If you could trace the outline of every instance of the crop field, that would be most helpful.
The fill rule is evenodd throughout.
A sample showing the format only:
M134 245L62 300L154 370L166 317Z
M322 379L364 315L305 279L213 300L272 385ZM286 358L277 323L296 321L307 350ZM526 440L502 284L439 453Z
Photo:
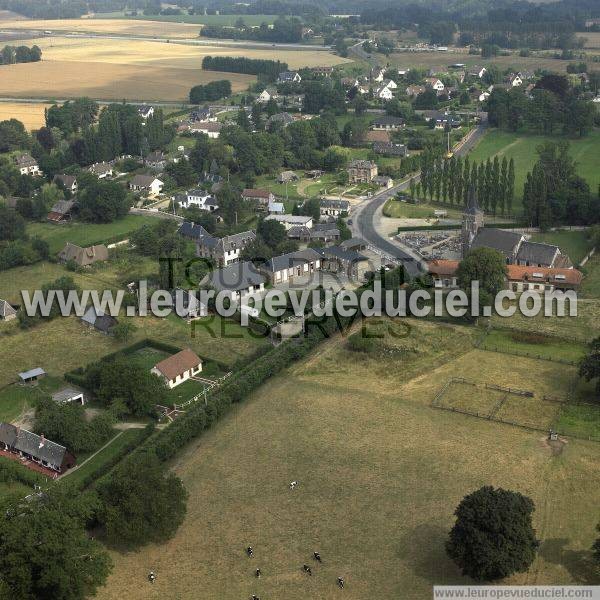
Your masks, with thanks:
M41 127L45 124L45 109L50 107L50 104L36 103L26 103L0 102L0 121L14 118L22 122L27 130L37 129Z
M213 15L190 15L186 14L176 15L158 15L148 16L142 15L130 16L120 15L115 13L115 17L139 21L144 21L180 23L199 25L233 26L240 17L246 25L253 26L258 26L265 22L271 25L275 20L278 15L261 15L247 14L243 15L235 14ZM100 14L98 18L104 17Z
M186 519L171 541L118 556L112 576L97 598L192 598L199 588L206 597L231 600L248 597L328 600L335 597L422 600L430 598L432 584L469 584L443 551L455 506L463 496L486 483L525 493L535 501L534 526L542 545L530 572L509 577L503 584L566 584L590 581L593 575L582 568L595 535L597 493L594 475L600 452L600 444L571 439L556 456L541 434L429 407L432 392L455 370L477 373L492 364L493 377L527 377L530 385L543 385L546 379L565 388L567 380L537 360L521 366L512 357L476 351L459 354L465 335L460 327L435 334L436 325L411 321L411 337L385 341L385 345L404 347L407 352L378 358L387 375L362 367L361 361L349 362L346 338L339 335L324 343L316 353L271 380L179 456L172 466L190 491ZM344 576L347 585L342 593L335 586L336 577ZM147 584L146 575L151 568L158 575L154 585ZM319 551L324 561L320 566L311 559L313 550ZM303 563L313 566L312 578L302 572ZM243 549L252 544L255 556L250 560ZM287 483L297 479L298 487L291 492ZM257 566L263 571L259 581L253 575Z
M245 90L256 78L250 75L201 70L202 58L207 55L242 56L273 59L273 49L236 48L224 46L204 46L162 41L114 39L87 37L77 38L47 37L38 39L24 40L24 44L38 44L43 50L43 60L36 63L23 63L4 67L0 81L0 96L19 98L68 98L86 95L99 100L178 101L186 102L191 86L223 79L231 80L233 92ZM323 51L277 49L276 58L288 63L291 68L321 65L337 65L347 60Z
M587 49L600 49L600 32L584 32L579 34L578 33L578 37L586 38L586 42L584 47Z
M531 171L537 159L536 147L547 141L557 142L562 138L508 132L496 130L490 130L469 154L470 159L476 161L484 161L497 155L501 160L505 155L508 159L513 158L515 163L515 192L517 199L522 197L523 187L527 173ZM600 183L600 131L594 131L585 137L568 140L570 144L570 154L577 164L578 173L587 181L593 191L597 190ZM517 209L517 206L513 206L513 210Z
M2 28L20 29L43 32L45 31L71 33L86 33L149 36L172 38L197 38L199 31L198 25L186 23L148 20L104 19L72 19L50 20L36 20L30 19L14 21L2 20Z

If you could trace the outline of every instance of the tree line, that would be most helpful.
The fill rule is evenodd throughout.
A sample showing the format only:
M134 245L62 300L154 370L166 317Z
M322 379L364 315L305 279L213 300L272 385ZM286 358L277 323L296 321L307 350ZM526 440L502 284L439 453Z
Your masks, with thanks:
M513 88L507 91L503 89L494 89L487 102L488 119L491 126L514 131L525 129L549 135L559 130L568 135L586 136L593 128L596 116L596 109L592 103L579 97L571 87L566 77L558 75L545 75L537 84L530 97L520 88Z
M215 56L204 56L202 63L202 69L207 70L229 72L255 75L262 76L266 79L273 81L277 79L279 73L288 70L288 64L283 62L265 59L251 59L243 57Z
M260 41L280 43L292 43L302 41L302 22L296 18L288 18L280 17L274 21L272 28L265 22L258 27L246 26L241 19L236 23L236 27L212 25L206 25L201 29L200 34L203 37L229 39L255 40Z
M5 65L21 63L36 62L41 60L42 52L40 48L36 45L31 47L25 46L17 46L5 45L0 52L0 65Z
M212 101L231 96L231 82L228 80L219 80L192 87L189 94L190 103L197 104L207 101Z
M600 189L598 192L599 196L594 196L585 180L577 174L575 163L568 153L569 147L567 142L555 143L548 142L537 147L538 159L531 172L527 174L523 192L523 203L525 214L529 223L542 229L561 224L588 225L600 222Z
M515 191L515 178L514 161L505 157L500 161L497 156L482 163L470 162L468 158L456 157L445 159L430 152L424 152L420 157L421 178L419 184L411 179L409 191L412 198L419 194L436 201L458 206L467 206L471 192L476 194L480 206L485 212L511 214Z

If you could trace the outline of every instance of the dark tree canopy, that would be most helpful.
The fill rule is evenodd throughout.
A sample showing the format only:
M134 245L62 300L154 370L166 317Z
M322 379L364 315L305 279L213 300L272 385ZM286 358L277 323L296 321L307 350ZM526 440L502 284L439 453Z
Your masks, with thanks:
M85 523L90 518L94 507L84 495L73 498L72 493L61 488L53 488L28 503L16 498L11 506L0 511L0 597L24 600L83 600L91 596L105 581L112 567L111 560L100 544L89 537L85 529Z
M465 290L469 290L471 286L471 281L479 281L480 293L484 301L483 295L494 296L504 287L506 274L506 265L504 257L496 250L490 248L482 247L471 250L461 262L458 269L457 274L459 286ZM485 298L486 303L490 298Z
M600 396L600 337L593 340L590 344L589 350L588 352L581 361L579 367L579 372L580 376L584 377L587 381L596 380L596 391Z
M99 485L98 492L103 505L99 518L109 542L130 547L134 547L153 542L158 543L163 542L173 536L185 516L187 493L180 479L175 474L168 472L152 451L137 454L134 460L127 460Z
M457 519L451 531L446 546L447 553L461 569L464 574L480 581L492 581L506 577L516 572L525 572L534 560L539 543L535 536L535 531L532 526L532 515L535 508L532 500L522 494L489 486L485 486L466 496L460 503L455 512Z

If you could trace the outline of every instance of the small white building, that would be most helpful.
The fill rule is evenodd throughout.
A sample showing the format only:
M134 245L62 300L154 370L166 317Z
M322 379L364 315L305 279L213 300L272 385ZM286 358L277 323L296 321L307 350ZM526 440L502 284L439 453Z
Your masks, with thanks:
M136 175L129 183L129 187L132 191L147 192L149 196L156 196L161 192L164 184L161 180L151 175Z
M393 94L390 88L385 86L382 86L375 89L373 93L374 97L384 101L388 101L393 99Z
M445 88L444 84L439 78L431 77L430 77L425 79L426 84L436 91L439 92L443 91Z
M67 387L58 391L52 395L52 400L59 404L73 403L74 402L83 405L85 404L85 397L83 391L68 387Z
M162 378L168 387L172 389L199 374L202 370L202 361L192 350L188 348L177 353L156 364L151 370L152 373Z
M186 209L194 207L205 211L212 212L218 209L218 204L215 198L209 193L204 190L198 189L194 189L182 194L176 194L173 198L174 201L178 203L181 207Z
M113 169L111 165L105 162L101 162L99 163L95 163L89 167L88 166L88 171L95 175L98 179L102 179L113 176Z
M15 157L16 168L18 169L21 175L25 175L38 176L42 174L40 170L37 161L33 157L28 154L22 154Z
M301 226L311 229L313 226L313 218L309 216L304 216L288 214L271 214L264 219L267 220L274 220L280 223L285 227L286 231L295 226Z

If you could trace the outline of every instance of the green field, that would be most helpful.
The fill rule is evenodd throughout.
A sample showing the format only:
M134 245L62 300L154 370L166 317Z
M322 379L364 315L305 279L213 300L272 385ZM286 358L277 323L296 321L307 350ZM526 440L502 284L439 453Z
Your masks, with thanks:
M587 298L591 298L600 299L600 255L596 254L590 259L582 269L584 277L580 291L581 295Z
M515 165L515 193L517 198L521 198L526 175L532 168L537 159L536 147L547 141L559 141L559 137L550 137L507 132L491 129L470 153L469 157L471 161L484 161L497 155L501 159L504 155L508 159L513 158ZM600 131L595 130L589 136L570 140L570 154L576 162L578 173L586 179L592 191L596 193L600 184ZM518 211L518 205L514 205L513 210Z
M100 600L148 598L143 582L150 567L158 574L151 593L176 598L192 598L201 585L205 597L232 600L256 595L267 598L330 600L340 595L353 600L370 598L424 600L431 597L432 584L469 584L445 554L444 543L454 521L453 510L464 494L488 484L526 493L535 502L534 525L542 546L529 572L508 577L501 584L574 584L589 580L584 559L596 535L597 509L596 473L600 444L570 438L559 456L545 443L545 434L432 408L429 402L448 376L478 377L501 386L507 380L517 387L566 392L571 384L574 368L558 369L552 363L467 348L471 329L411 322L410 336L383 340L383 350L359 360L342 335L328 340L312 355L273 378L178 456L174 467L190 493L185 521L173 539L162 545L149 545L131 553L115 555L115 568L105 588L97 592ZM312 578L302 573L302 563L313 564L311 553L318 549L324 564L314 564ZM516 404L508 411L530 415L530 408ZM335 586L337 576L344 576L347 586L342 593ZM252 544L255 556L250 562L243 551ZM292 479L300 482L293 492L287 486ZM252 574L257 566L263 571L259 581Z
M109 445L80 467L70 472L62 479L70 484L79 485L89 476L109 463L126 447L130 444L141 438L143 430L139 429L128 429L118 433L114 438Z
M462 215L462 211L442 206L438 206L425 203L415 204L390 199L386 203L383 209L383 213L386 217L399 218L437 219L434 213L435 210L445 210L448 216L444 218L460 219Z
M542 233L536 233L531 236L531 241L541 242L555 245L561 248L562 252L568 254L574 264L577 265L587 254L591 248L586 231L579 231L562 230Z
M87 246L117 239L125 239L134 231L146 224L156 223L156 218L149 216L127 215L125 217L112 223L104 224L92 224L75 221L63 224L41 223L30 223L27 227L27 235L39 237L49 242L51 253L59 252L67 242L82 246Z
M481 347L488 350L527 355L548 360L562 360L576 363L582 358L586 351L585 345L577 342L560 338L530 335L529 337L525 334L509 330L502 330L496 329L490 331L486 336Z
M28 411L35 407L36 402L43 397L56 391L61 387L63 383L60 379L53 377L46 377L41 379L37 385L33 386L21 385L20 383L6 384L0 390L0 421L4 421L11 422L17 419L24 417ZM28 365L24 363L23 371L40 366L33 362L34 358ZM12 373L13 377L11 381L17 381L17 373Z

